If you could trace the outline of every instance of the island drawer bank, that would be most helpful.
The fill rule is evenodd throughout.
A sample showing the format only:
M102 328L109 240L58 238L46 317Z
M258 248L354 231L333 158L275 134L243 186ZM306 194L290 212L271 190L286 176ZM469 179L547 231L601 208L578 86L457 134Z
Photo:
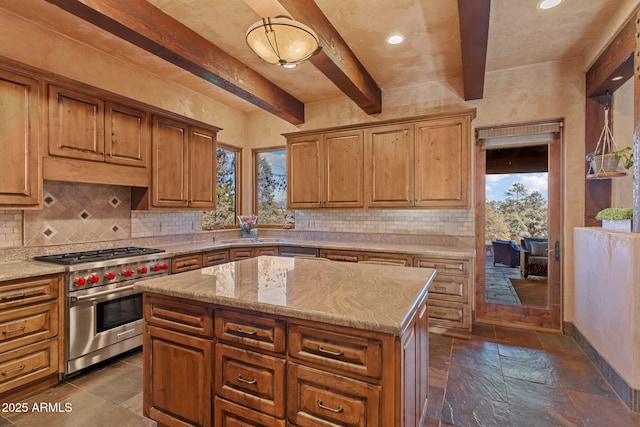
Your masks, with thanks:
M428 384L428 339L426 305L428 288L435 275L434 270L377 265L321 262L313 259L263 256L136 283L136 287L144 293L145 342L144 347L144 414L166 425L280 425L315 426L319 425L390 426L419 426L425 414Z
M435 269L438 273L430 292L428 316L433 331L439 331L443 328L458 331L470 332L472 327L472 299L474 294L473 285L471 281L473 264L473 252L464 248L408 245L398 245L356 242L316 242L276 239L267 239L261 243L252 243L250 238L244 243L225 244L225 240L205 248L194 249L180 248L166 249L177 253L172 262L172 273L187 271L252 256L285 254L296 256L295 249L311 249L321 257L335 261L362 263L375 263ZM190 253L179 252L184 249ZM213 246L219 248L212 251Z

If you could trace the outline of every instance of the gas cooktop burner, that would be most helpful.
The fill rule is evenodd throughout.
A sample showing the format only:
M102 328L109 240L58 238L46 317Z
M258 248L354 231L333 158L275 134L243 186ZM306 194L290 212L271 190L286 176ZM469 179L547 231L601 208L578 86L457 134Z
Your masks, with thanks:
M119 248L103 249L99 250L50 255L33 257L36 260L65 265L70 265L108 260L112 259L129 257L166 252L162 249L145 248L135 247L123 247Z

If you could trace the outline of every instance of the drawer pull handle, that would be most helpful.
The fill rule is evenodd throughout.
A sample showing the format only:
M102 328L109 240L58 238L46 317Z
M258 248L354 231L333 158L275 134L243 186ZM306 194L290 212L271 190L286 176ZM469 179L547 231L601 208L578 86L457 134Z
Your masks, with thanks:
M249 380L242 378L241 374L239 374L236 376L236 380L243 383L247 384L252 385L257 383L257 379Z
M242 327L238 326L240 327L237 327L236 331L239 333L247 335L253 335L257 334L257 331L255 329L251 330L246 330L242 329Z
M341 350L337 351L333 351L325 349L321 344L320 346L319 344L318 349L320 352L334 356L340 356L344 355L344 351Z
M11 333L21 332L25 330L25 326L21 326L20 328L11 330L4 331L2 332L4 335L13 334Z
M318 400L317 403L318 406L322 409L324 409L334 413L339 413L343 411L345 409L341 406L340 406L336 409L323 405L323 404L322 400Z
M11 374L25 369L26 365L20 365L18 368L10 371L2 371L2 375L6 376Z
M24 298L26 294L24 293L20 293L18 294L13 294L5 296L2 297L2 301L20 299Z

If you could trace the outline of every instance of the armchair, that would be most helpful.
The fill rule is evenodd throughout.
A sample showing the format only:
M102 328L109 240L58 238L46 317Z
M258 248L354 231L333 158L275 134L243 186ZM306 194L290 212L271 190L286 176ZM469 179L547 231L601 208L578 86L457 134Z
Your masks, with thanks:
M520 266L520 249L515 242L504 240L496 240L491 242L492 244L494 257L493 262L494 267L498 263L503 264L509 267L516 267Z
M520 265L522 277L526 278L530 275L543 276L547 276L548 258L548 238L524 237L521 242Z

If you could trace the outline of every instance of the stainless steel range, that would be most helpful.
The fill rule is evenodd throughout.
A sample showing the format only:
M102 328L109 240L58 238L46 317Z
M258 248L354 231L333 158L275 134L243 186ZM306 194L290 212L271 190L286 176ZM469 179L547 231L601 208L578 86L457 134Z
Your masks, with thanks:
M139 279L169 274L170 266L170 257L164 254L164 250L134 247L119 248L34 257L35 260L65 265L65 270L67 317L66 356L65 375L71 374L101 361L142 345L142 294L133 291L133 285Z

